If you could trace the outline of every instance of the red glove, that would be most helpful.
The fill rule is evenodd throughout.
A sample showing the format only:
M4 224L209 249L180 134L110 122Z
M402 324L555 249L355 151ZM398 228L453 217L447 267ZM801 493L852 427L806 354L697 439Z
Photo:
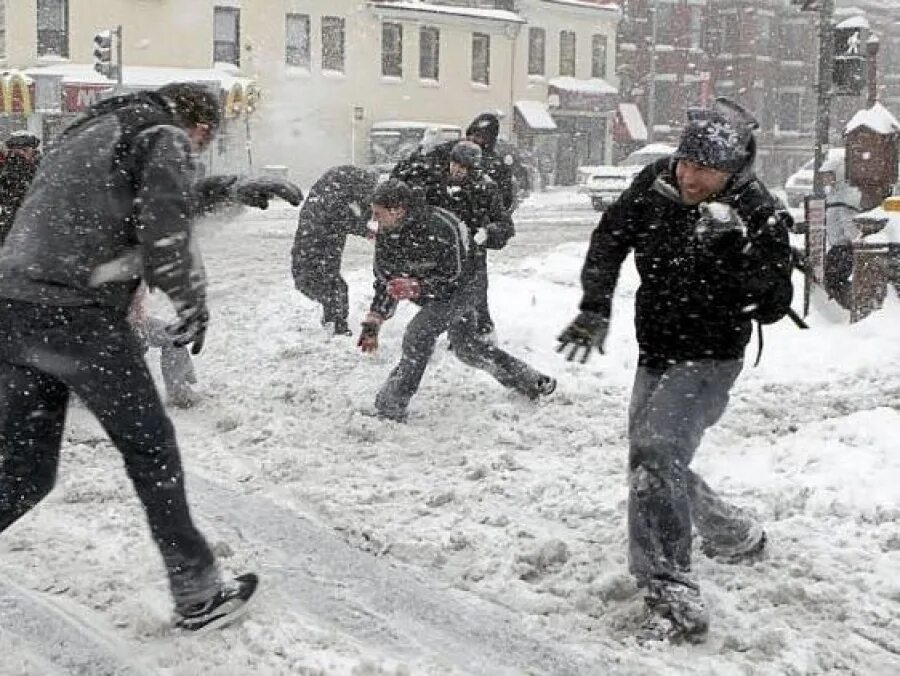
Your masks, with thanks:
M407 277L390 279L386 285L387 294L397 300L418 299L421 294L421 285L418 279Z
M379 314L370 311L362 323L362 329L358 341L358 346L363 353L374 353L378 347L378 335L380 327L384 320Z

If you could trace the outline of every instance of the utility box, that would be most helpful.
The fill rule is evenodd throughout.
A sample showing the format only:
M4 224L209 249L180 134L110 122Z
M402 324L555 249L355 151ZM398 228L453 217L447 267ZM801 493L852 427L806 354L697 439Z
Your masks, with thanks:
M847 182L863 191L877 191L880 199L891 193L890 188L898 181L898 151L900 151L900 122L879 102L870 108L857 112L845 127L845 173Z

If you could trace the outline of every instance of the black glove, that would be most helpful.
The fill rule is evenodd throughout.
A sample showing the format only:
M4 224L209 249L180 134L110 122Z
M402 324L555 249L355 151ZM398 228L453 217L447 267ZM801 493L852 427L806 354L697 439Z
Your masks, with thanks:
M609 319L597 312L582 311L578 316L558 337L559 345L556 352L563 352L567 347L572 346L567 357L567 361L575 360L580 351L584 350L579 362L583 364L587 362L593 347L604 353L603 347L608 331Z
M273 177L243 177L237 179L229 188L230 194L233 199L245 205L264 209L268 208L269 200L278 197L288 202L293 206L297 206L303 201L303 194L299 187L287 180Z
M205 304L188 306L179 311L177 322L165 328L175 347L182 347L192 343L191 353L195 355L200 353L203 347L209 322L209 313Z

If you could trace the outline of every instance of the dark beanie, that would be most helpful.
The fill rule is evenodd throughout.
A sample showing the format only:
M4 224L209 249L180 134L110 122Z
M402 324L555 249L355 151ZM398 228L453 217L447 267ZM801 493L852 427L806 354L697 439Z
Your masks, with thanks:
M683 159L702 166L734 173L741 171L753 158L753 130L758 128L759 124L750 112L738 104L724 97L718 97L710 108L689 108L687 112L688 121L682 133L677 151L674 155L674 159Z
M486 141L485 148L488 152L492 152L496 143L499 133L500 125L498 116L492 113L482 113L475 118L466 129L466 135L470 137L477 133L485 137Z
M450 159L455 162L463 166L473 169L480 166L482 158L482 150L476 143L464 140L457 142L451 150Z
M410 186L406 183L397 179L390 179L377 186L372 197L372 204L391 209L392 208L403 207L410 208L416 201L414 193Z
M189 126L200 124L206 124L216 130L221 124L222 107L220 99L216 92L202 84L185 82L178 82L165 85L158 89L157 93L169 101L174 112L181 122Z

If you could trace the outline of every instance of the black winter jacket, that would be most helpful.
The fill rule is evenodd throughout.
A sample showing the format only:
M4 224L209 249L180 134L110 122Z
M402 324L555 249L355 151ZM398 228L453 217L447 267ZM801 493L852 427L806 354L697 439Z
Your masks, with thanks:
M352 165L341 165L327 170L311 187L299 215L299 229L307 230L312 234L319 231L324 235L336 234L366 236L366 224L371 218L371 208L370 201L377 182L377 177L373 173Z
M177 123L167 101L155 93L146 92L103 101L70 127L42 162L0 255L0 297L41 304L62 306L101 305L115 307L125 314L141 278L168 295L177 309L205 302L205 276L199 254L192 249L191 222L199 207L193 188L194 167L188 135Z
M12 226L16 214L35 176L40 156L36 155L32 162L14 153L10 153L0 168L0 246L2 246Z
M610 315L612 297L622 262L632 250L641 282L637 292L635 319L641 366L658 366L695 359L741 359L751 334L751 318L767 324L778 320L788 312L792 296L791 275L791 252L787 237L792 218L749 170L735 175L729 185L715 200L731 206L745 224L746 233L735 232L704 243L695 234L701 218L699 207L682 204L675 179L675 160L664 158L645 168L615 203L604 213L592 236L581 277L584 294L579 309Z
M392 279L405 277L416 278L421 284L421 297L414 302L421 305L433 300L445 300L474 280L473 254L468 229L458 218L448 211L439 207L427 206L408 213L400 227L390 232L379 233L376 239L374 265L375 279L374 283L375 295L370 309L385 318L392 316L399 302L387 294L386 283Z
M484 245L475 245L480 252L483 248L502 249L515 234L515 228L511 217L505 209L498 185L484 171L475 169L463 183L455 184L449 181L450 152L455 142L438 147L427 156L413 156L397 165L391 176L423 189L426 201L429 205L441 207L453 213L465 223L473 236L481 227L487 230L488 238Z

